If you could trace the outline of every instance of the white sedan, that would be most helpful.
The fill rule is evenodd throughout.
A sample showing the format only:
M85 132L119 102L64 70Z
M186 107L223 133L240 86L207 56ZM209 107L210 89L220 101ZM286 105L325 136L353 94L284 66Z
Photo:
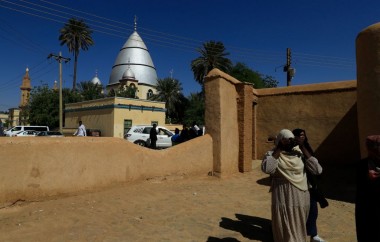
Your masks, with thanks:
M29 130L25 131L20 131L14 134L11 135L14 137L19 137L32 136L36 136L38 132L33 130Z
M153 126L151 125L138 125L131 127L131 128L127 133L124 138L131 142L145 147L149 147L150 141L149 137L150 135L150 131ZM167 148L172 146L171 136L175 135L172 132L166 128L161 126L157 126L157 142L156 144L157 148Z

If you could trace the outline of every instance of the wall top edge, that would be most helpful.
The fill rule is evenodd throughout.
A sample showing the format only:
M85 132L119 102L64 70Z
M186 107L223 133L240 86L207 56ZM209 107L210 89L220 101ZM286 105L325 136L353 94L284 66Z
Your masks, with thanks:
M330 82L314 84L309 84L293 86L281 87L271 88L255 89L255 90L254 94L260 96L266 96L283 94L290 93L298 93L321 92L326 92L346 90L356 90L357 86L357 81L355 80L351 80L349 81L342 81Z

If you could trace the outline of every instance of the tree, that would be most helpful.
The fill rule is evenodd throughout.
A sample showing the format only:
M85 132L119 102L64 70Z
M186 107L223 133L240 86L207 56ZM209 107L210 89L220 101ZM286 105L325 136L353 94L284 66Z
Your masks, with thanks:
M175 117L176 115L176 104L181 101L182 91L182 86L180 82L176 79L169 78L166 78L162 79L158 79L156 87L157 93L152 95L150 99L151 100L156 101L160 101L165 102L166 109L167 109L166 113L166 117L168 118Z
M103 87L101 84L95 83L95 84L90 81L83 81L76 85L80 94L83 98L83 100L92 100L102 98L104 97L104 94L102 93L103 89Z
M254 88L258 89L261 88L275 87L278 85L278 81L274 80L273 77L267 76L264 75L247 67L244 63L238 62L231 68L231 69L229 73L227 74L229 74L239 80L239 81L251 83L253 84Z
M274 77L266 75L265 75L263 79L264 84L265 88L268 88L277 87L279 83L278 81L274 79Z
M188 98L188 104L186 108L185 114L183 122L185 124L190 125L194 122L195 122L199 125L205 123L204 118L205 120L205 106L204 95L201 93L191 93L189 97Z
M109 97L113 97L117 96L120 97L133 98L138 99L138 97L136 94L137 90L138 91L136 87L131 85L129 86L120 86L116 91L113 89L112 89L109 91L107 96Z
M59 128L59 93L56 91L51 89L46 85L42 86L34 87L31 92L30 97L29 103L27 107L29 114L29 121L31 125L47 125L50 129ZM77 93L73 92L67 88L62 89L63 97L63 105L69 103L73 103L77 102L82 101L82 97Z
M47 87L49 86L38 86L40 87L33 88L30 94L30 100L28 105L29 113L29 121L31 125L46 125L53 129L59 127L59 97L58 93Z
M200 57L194 59L191 63L191 68L193 72L195 80L200 83L203 87L204 76L206 76L208 72L212 70L213 68L217 68L223 71L228 73L233 64L228 58L224 57L230 54L226 52L223 42L210 41L203 44L203 48L196 50L200 53Z
M261 74L248 68L244 63L238 62L232 67L232 68L229 74L237 79L242 82L246 82L251 83L253 84L254 88L263 88L264 84L262 80Z
M60 31L59 40L61 46L66 45L70 53L73 53L74 57L74 63L73 86L73 91L75 91L76 85L76 80L77 68L78 58L80 50L84 50L84 51L88 50L90 46L94 45L94 42L91 36L92 30L87 26L83 20L79 20L71 17L68 21Z

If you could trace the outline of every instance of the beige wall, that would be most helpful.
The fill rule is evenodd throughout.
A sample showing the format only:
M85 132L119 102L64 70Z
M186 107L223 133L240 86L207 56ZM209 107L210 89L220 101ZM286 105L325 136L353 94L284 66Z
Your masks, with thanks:
M10 121L9 126L12 127L18 125L20 125L20 109L16 108L13 108L9 109L9 123Z
M213 157L213 170L216 175L220 176L238 172L239 150L239 135L237 109L237 105L236 100L238 96L236 92L235 85L241 83L234 78L214 68L207 76L205 82L205 91L206 95L205 106L205 120L206 132L212 136L213 140L213 148L214 152Z
M348 81L263 89L255 89L242 83L219 70L211 70L205 82L206 104L205 116L206 129L213 139L213 168L216 175L226 175L239 171L248 173L251 169L252 159L262 159L265 152L272 149L274 145L274 141L268 141L268 137L275 137L280 130L284 128L290 129L299 128L305 129L311 144L324 170L324 181L321 185L330 198L352 201L354 193L355 173L354 163L360 158L357 117L356 96L356 81ZM347 197L342 198L341 194L346 194Z
M277 135L280 130L284 128L292 130L296 128L301 128L306 130L311 145L318 155L324 162L343 163L356 161L359 157L359 151L357 130L356 89L356 81L343 81L339 82L326 83L266 89L257 89L258 103L255 107L256 109L256 135L257 157L252 157L261 159L265 153L273 147L273 142L268 142L268 137Z
M124 138L124 120L132 120L132 125L143 124L150 124L154 121L157 121L159 125L165 126L165 103L145 100L116 97L108 98L76 103L66 105L65 112L65 129L72 129L78 127L78 121L81 120L87 129L97 129L101 131L101 136L108 137L115 137Z
M138 89L137 96L141 99L147 99L147 94L149 90L152 90L155 95L157 92L155 88L150 86L144 85L138 85Z
M177 175L185 176L198 175L207 175L212 169L212 140L209 135L205 135L176 146L162 150L153 150L136 145L122 139L102 137L67 137L61 138L39 137L6 137L0 138L0 206L13 203L18 200L42 200L50 197L72 195L80 192L97 190L116 185L144 179Z

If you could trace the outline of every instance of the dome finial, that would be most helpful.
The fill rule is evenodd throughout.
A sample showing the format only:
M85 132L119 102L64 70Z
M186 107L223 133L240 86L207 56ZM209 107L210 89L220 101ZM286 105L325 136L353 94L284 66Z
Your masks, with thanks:
M137 31L137 17L135 14L134 21L134 30Z

